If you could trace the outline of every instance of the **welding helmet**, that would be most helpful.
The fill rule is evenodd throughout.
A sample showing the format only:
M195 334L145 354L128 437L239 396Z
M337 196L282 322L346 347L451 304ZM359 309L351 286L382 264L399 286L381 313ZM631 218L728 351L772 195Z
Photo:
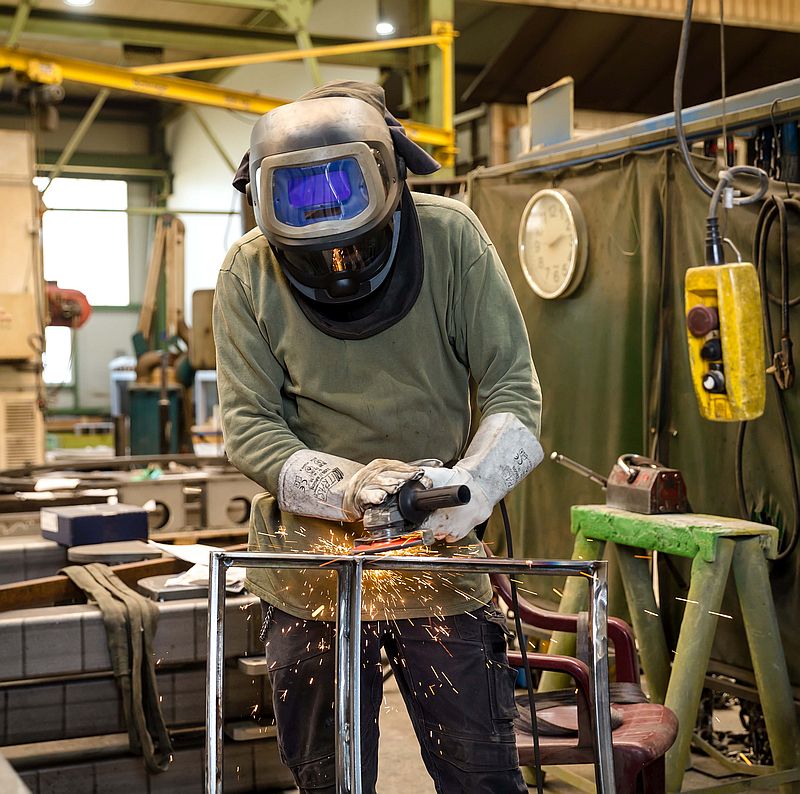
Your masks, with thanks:
M382 113L359 98L338 96L314 98L281 106L264 115L255 126L251 135L249 185L256 221L269 242L286 277L305 298L321 304L343 304L358 301L375 292L386 281L396 257L402 222L399 206L406 175L403 160L396 156L390 132Z

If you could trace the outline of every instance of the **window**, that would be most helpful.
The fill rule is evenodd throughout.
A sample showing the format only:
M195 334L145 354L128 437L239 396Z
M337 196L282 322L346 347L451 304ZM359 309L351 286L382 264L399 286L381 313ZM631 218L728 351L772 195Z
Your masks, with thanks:
M71 329L64 326L48 326L45 330L45 351L43 355L43 378L45 383L49 385L72 385L74 380L72 346L73 342Z
M44 274L46 281L56 281L60 287L81 290L92 305L128 305L130 300L129 275L127 200L127 182L119 180L56 178L43 196L48 211L44 213L42 235ZM38 178L34 181L41 190L48 184L47 178Z

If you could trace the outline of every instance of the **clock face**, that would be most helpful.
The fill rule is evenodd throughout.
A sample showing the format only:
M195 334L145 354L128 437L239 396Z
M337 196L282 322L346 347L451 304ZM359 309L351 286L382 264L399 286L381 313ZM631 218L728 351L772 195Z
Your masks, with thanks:
M572 292L580 282L586 264L586 228L581 209L574 197L565 190L545 189L535 193L528 203L523 213L518 236L519 256L524 275L531 287L540 297L548 299L564 297Z

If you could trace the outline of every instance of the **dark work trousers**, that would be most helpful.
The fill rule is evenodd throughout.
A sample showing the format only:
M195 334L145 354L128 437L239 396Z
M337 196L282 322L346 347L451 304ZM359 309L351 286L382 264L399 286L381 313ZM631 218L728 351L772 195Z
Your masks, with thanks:
M513 727L515 670L507 664L505 619L491 604L474 612L450 617L362 623L361 724L362 786L363 794L374 794L378 769L378 719L384 694L380 647L385 648L420 745L422 758L439 794L515 794L528 791L519 769ZM266 659L272 686L279 746L283 762L290 768L301 792L335 793L335 623L298 619L262 602L264 613L262 636L266 644Z

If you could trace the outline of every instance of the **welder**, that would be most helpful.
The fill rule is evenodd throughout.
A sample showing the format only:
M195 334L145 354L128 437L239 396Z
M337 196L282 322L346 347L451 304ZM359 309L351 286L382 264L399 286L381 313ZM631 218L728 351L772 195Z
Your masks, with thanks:
M268 491L253 504L249 548L265 552L337 552L351 548L365 510L416 478L427 487L467 484L471 495L468 505L434 511L425 521L437 541L426 553L484 556L474 529L488 519L495 504L539 463L540 391L523 319L499 257L476 216L457 200L410 192L406 175L434 173L439 163L409 139L386 107L381 87L348 81L328 84L264 115L253 128L250 148L233 183L251 197L258 226L232 246L218 276L214 315L219 392L226 453L239 469ZM507 665L505 618L493 605L489 577L475 574L447 575L374 572L365 575L362 639L362 787L373 793L377 776L378 716L382 700L381 646L386 650L419 741L422 757L438 792L525 792L514 741L514 670ZM246 583L263 602L262 634L273 692L280 752L302 791L335 791L334 685L336 577L332 571L250 569ZM470 379L480 420L471 441Z

